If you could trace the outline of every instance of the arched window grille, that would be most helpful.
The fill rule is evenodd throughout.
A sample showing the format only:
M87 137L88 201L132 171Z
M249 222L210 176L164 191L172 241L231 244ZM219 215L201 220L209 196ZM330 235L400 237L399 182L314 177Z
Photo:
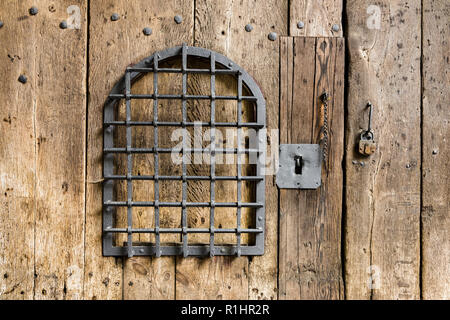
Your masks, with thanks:
M104 125L103 168L104 172L103 193L103 255L108 256L126 256L145 255L149 256L176 255L188 256L241 255L262 255L264 250L265 206L265 179L264 175L265 153L265 101L258 86L248 73L223 55L203 48L184 45L158 52L127 69L124 76L114 87L109 95L104 107ZM165 127L188 129L198 125L206 127L210 130L210 147L193 148L189 146L184 135L181 146L166 148L159 146L160 130ZM219 153L234 154L238 160L241 155L254 156L256 160L254 175L243 175L241 160L237 161L235 174L224 176L216 175L216 158ZM186 159L196 152L207 153L210 161L208 175L188 175ZM209 202L188 201L188 186L190 181L209 181ZM166 175L160 172L161 156L170 153L179 153L182 160L180 175ZM204 121L190 121L187 116L187 107L194 101L209 101L210 118ZM237 148L217 148L215 140L218 128L235 128L237 132ZM182 119L167 121L158 118L160 101L169 100L177 102L181 110ZM206 94L191 94L188 90L187 80L189 75L205 75L209 77L210 92ZM216 184L221 181L236 181L236 201L218 202L216 198ZM235 101L237 120L224 122L216 121L216 107L219 101ZM209 212L209 226L200 228L189 227L188 208L207 208ZM165 181L181 181L181 201L164 201L161 197L161 184ZM133 129L139 127L151 128L153 147L139 148L132 145ZM215 213L220 208L236 208L235 227L217 227ZM235 79L237 86L235 95L219 95L216 91L217 76L228 75ZM132 104L141 99L149 100L148 107L154 111L152 119L132 120ZM133 157L141 154L152 156L153 174L134 174ZM152 181L152 201L139 201L134 198L132 186L140 181ZM179 208L180 212L180 223L174 227L162 227L160 213L163 208ZM137 228L133 219L133 210L138 208L152 208L152 224ZM159 80L162 74L178 74L181 78L181 92L165 93L173 85L163 88ZM132 86L140 79L153 73L152 92L140 93L132 93ZM255 184L253 201L242 201L242 182L251 182ZM243 102L254 104L254 121L242 121ZM256 142L251 146L245 146L242 130L253 129L256 133ZM248 208L252 209L251 226L241 226L242 211ZM216 243L216 238L222 234L235 234L236 242ZM190 238L197 234L205 234L210 237L207 243L191 243ZM160 237L169 234L179 235L180 242L176 243L164 243ZM125 199L117 199L116 183L123 183ZM122 174L118 173L117 155L124 155L123 166L126 171ZM116 146L118 132L122 132L126 142L124 146ZM153 241L137 241L133 238L151 234ZM242 243L242 236L253 237L253 243ZM120 217L119 208L124 210L122 219L124 223L119 226L117 222ZM124 105L123 120L118 116L121 103ZM173 64L168 66L164 65L166 61L178 61L178 67ZM125 235L124 241L114 239L118 234Z

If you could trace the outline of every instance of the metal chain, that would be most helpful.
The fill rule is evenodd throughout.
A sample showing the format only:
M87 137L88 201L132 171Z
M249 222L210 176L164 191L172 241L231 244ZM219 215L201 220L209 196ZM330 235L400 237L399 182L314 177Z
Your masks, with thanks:
M321 96L321 100L323 104L324 112L323 134L323 146L322 148L323 160L325 164L327 163L328 151L328 131L329 133L328 124L328 106L329 94L325 91Z

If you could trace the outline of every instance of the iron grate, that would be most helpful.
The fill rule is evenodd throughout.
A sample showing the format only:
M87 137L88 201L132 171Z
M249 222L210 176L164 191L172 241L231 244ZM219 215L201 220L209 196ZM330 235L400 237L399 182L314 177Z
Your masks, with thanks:
M257 131L259 137L265 128L265 102L260 89L248 73L226 57L210 50L184 45L158 52L135 65L126 69L125 75L113 88L105 104L104 113L104 130L103 164L104 170L103 195L103 256L147 256L178 255L186 256L245 255L262 255L264 251L265 205L265 179L264 175L265 151L265 137L257 139L256 148L241 148L242 128L251 128ZM183 137L181 148L162 148L158 146L158 128L165 126L186 128L200 123L187 120L187 103L189 99L210 101L210 121L204 121L199 124L211 127L211 148L190 148ZM238 159L240 154L256 154L256 174L252 176L242 176L242 162L238 160L236 174L231 176L216 176L215 156L220 152L236 154ZM187 175L186 155L194 152L207 152L210 156L210 175ZM170 99L181 100L182 112L182 121L159 121L158 116L158 101L162 99ZM178 152L182 154L182 175L159 175L160 154ZM158 76L162 73L177 73L182 75L182 91L180 95L158 93ZM210 95L187 95L187 74L205 74L210 76ZM131 121L131 104L134 99L146 99L153 100L153 121ZM202 181L210 181L210 202L187 202L188 181ZM153 148L132 148L132 126L153 126ZM237 122L215 122L216 104L217 100L235 100L237 109ZM165 180L182 181L182 201L174 202L160 201L160 182ZM209 228L197 228L187 227L187 209L191 207L210 208ZM237 201L227 202L215 202L216 181L237 181ZM237 209L236 228L214 228L215 209L220 207ZM153 154L154 175L132 175L133 156L140 153L145 154ZM228 127L237 128L237 148L216 148L216 127ZM154 201L133 201L133 182L138 180L152 180L154 185ZM134 207L152 207L154 212L154 226L150 228L133 228L133 211ZM232 75L237 81L237 96L216 95L216 76L220 74ZM181 208L181 225L176 228L164 228L160 226L160 208L173 207ZM147 73L153 73L153 94L131 94L132 83ZM242 122L242 101L253 101L256 105L256 122ZM252 181L256 183L255 202L242 202L242 181ZM254 208L254 228L241 228L241 212L242 208ZM126 154L126 175L114 174L114 154ZM126 127L126 147L115 147L113 130L119 126ZM126 181L126 201L118 201L114 196L114 181ZM188 57L207 59L211 67L202 69L188 68ZM117 207L126 207L127 228L115 227ZM173 246L161 244L161 234L180 234L182 242ZM235 233L237 243L215 244L215 234ZM209 244L189 244L188 240L189 234L209 234ZM133 234L154 234L154 243L133 243ZM159 68L160 63L171 58L181 59L181 68ZM120 100L125 100L126 120L116 120L116 112ZM115 246L113 239L113 234L127 234L127 240L123 246ZM241 242L241 235L245 233L254 235L254 244L244 246ZM251 95L243 95L243 86Z

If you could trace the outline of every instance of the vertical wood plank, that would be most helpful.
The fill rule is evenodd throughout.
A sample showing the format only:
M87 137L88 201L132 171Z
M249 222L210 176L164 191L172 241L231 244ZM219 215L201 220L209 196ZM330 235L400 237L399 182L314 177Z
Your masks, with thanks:
M343 37L342 24L343 0L290 0L289 36L332 37ZM339 27L338 31L333 30L333 25L338 25ZM298 25L299 21L303 22L303 27L299 29Z
M278 55L279 49L278 40L273 42L268 39L268 34L273 31L279 34L287 34L287 1L265 1L255 5L254 1L225 1L218 3L212 3L208 1L196 1L195 45L209 48L225 55L243 67L259 84L265 97L267 106L267 126L269 130L278 128L278 76L279 72ZM275 299L277 295L277 190L272 177L268 176L266 180L266 218L265 251L264 256L252 258L250 263L247 257L234 258L228 257L216 257L212 259L201 259L195 258L177 259L176 274L176 297L180 299L188 299L198 297L213 299L220 297L224 299ZM244 28L248 23L254 27L250 33L246 32ZM211 274L215 274L214 278L207 278ZM201 274L199 270L209 270Z
M350 299L419 299L420 233L420 168L421 164L420 145L420 54L421 50L420 31L421 1L379 1L375 4L370 1L347 1L346 10L347 15L349 59L348 100L348 112L346 142L346 198L345 265L346 297ZM360 134L368 126L368 111L366 105L369 100L374 106L372 125L377 143L377 152L369 158L360 156L355 148Z
M342 279L340 238L342 203L343 177L341 164L343 156L344 112L343 96L344 86L344 40L340 38L296 38L282 38L281 60L280 143L322 143L323 136L324 114L323 106L319 99L320 95L326 91L330 96L327 115L329 129L327 154L322 175L322 186L316 190L280 190L280 268L279 273L280 299L343 299L343 283Z
M450 155L448 145L450 138L450 111L449 107L450 97L450 76L449 69L450 45L449 41L450 33L449 27L450 3L445 1L428 0L423 2L423 25L423 54L422 58L423 66L422 81L423 85L422 98L423 103L422 160L422 282L422 298L427 299L450 299L450 195Z
M0 9L0 19L4 24L0 31L0 72L2 76L0 111L0 290L0 299L32 299L34 284L34 235L35 203L35 111L36 103L35 99L36 89L35 59L36 55L35 34L37 19L28 17L28 10L33 1L6 1ZM18 78L22 73L29 79L26 84L19 83Z
M34 73L35 97L36 167L35 276L35 299L80 299L83 295L85 190L86 66L87 0L70 1L66 0L55 4L51 1L39 1L39 13L34 17L38 22L36 29L36 63ZM79 27L69 21L72 12L68 12L68 6L73 6L79 16ZM69 28L65 29L58 28L62 20L67 20Z
M102 116L103 104L107 95L115 83L123 76L126 66L137 62L156 51L179 45L183 42L191 44L193 37L193 0L153 1L133 1L135 2L106 0L91 2L90 13L90 68L89 79L90 89L88 139L88 181L99 181L102 176ZM109 299L126 299L174 299L174 257L149 258L145 257L135 257L131 259L124 259L123 268L120 260L102 257L101 244L101 227L102 197L101 184L88 184L87 199L87 226L86 241L87 245L86 258L86 281L85 286L86 298ZM138 102L132 101L133 115L140 119L148 118L145 101ZM141 216L135 215L135 227L148 226L152 219L148 211ZM149 140L149 136L143 138L144 132L135 131L134 142ZM178 14L184 18L182 24L176 24L173 17ZM134 196L148 196L153 191L152 186L145 195L143 189ZM144 27L150 27L153 35L145 36L142 31ZM113 23L110 18L113 13L118 13L121 18ZM139 169L150 169L152 164L140 164ZM148 91L149 86L139 84L139 90ZM152 76L144 77L141 81L152 82ZM143 238L133 240L149 241ZM159 83L164 88L164 80Z

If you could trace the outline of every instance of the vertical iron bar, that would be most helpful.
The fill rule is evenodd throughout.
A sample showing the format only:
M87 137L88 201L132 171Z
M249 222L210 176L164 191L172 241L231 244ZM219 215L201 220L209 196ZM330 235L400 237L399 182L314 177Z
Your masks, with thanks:
M159 203L159 153L156 151L154 153L154 198L155 204L154 208L155 220L155 256L160 257L161 255L159 226L160 228ZM158 128L157 124L158 120L158 56L155 52L153 59L154 69L153 77L154 97L153 114L154 112L154 145L155 151L158 147Z
M211 138L210 169L211 178L210 185L210 200L211 204L210 211L210 257L214 257L214 227L215 193L215 132L216 128L215 127L215 56L213 52L211 52L210 59L211 81L210 79L211 101L211 121L210 126L211 134Z
M241 142L242 130L241 126L242 118L242 75L240 71L238 74L238 85L237 92L238 90L237 111L237 119L238 123L237 136L237 200L238 204L237 211L237 230L236 228L237 236L237 253L238 258L241 254L241 235L240 231L241 223L241 182L242 176L241 172L242 168L242 158L241 160L242 155L240 151L241 149Z
M186 71L187 67L187 48L185 43L183 43L182 50L182 125L183 131L182 160L182 229L183 253L183 257L188 257L187 238L187 217L186 208L187 190L186 167L186 135L187 137L186 128L187 114L186 107L187 81L187 75Z
M132 208L131 204L132 200L132 192L133 192L131 176L132 176L132 154L130 151L132 143L132 128L129 123L131 120L131 100L130 96L131 92L131 83L130 78L131 72L127 70L125 76L125 84L126 106L126 133L127 173L127 231L128 235L127 244L128 257L133 257L132 238Z

